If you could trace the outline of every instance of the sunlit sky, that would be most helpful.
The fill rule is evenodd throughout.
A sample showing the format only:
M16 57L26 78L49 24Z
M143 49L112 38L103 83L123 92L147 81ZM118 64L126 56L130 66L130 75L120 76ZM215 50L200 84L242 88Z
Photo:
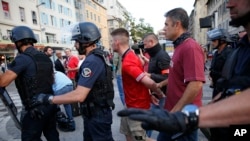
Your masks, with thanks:
M168 11L172 9L177 7L181 7L185 9L188 13L190 16L190 14L193 9L193 5L195 0L118 0L127 10L127 11L131 13L132 17L134 17L138 23L140 18L144 18L145 19L144 23L149 23L154 29L154 31L155 33L163 28L164 26L165 19L164 14Z

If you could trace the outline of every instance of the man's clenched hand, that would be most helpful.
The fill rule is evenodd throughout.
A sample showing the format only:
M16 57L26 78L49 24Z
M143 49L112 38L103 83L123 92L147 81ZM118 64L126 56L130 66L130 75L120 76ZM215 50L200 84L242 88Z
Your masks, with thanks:
M49 97L52 95L46 94L40 93L42 94L38 94L34 96L33 96L29 104L29 107L32 108L42 104L50 104L49 99Z

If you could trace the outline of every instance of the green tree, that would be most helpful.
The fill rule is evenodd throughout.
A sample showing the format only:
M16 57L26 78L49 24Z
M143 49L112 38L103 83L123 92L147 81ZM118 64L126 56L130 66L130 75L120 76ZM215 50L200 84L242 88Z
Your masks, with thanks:
M136 23L136 19L131 16L131 14L128 14L124 13L124 15L125 19L121 25L124 27L124 26L128 26L130 30L130 35L134 41L137 40L141 40L143 36L147 33L153 33L154 31L153 27L148 23L145 23L145 22L144 18L140 18L139 21L139 23Z

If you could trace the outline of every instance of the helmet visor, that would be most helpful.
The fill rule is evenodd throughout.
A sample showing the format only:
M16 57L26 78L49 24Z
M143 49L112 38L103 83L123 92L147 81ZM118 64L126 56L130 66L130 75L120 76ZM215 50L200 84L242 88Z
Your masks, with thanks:
M79 24L76 24L72 30L72 36L71 40L77 40L79 35L81 34Z

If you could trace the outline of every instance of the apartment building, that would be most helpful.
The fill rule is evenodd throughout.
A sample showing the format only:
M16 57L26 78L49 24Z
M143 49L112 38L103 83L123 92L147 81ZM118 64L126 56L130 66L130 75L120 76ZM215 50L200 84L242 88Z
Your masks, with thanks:
M107 8L108 19L108 23L109 31L111 32L116 28L122 27L127 28L128 28L128 24L124 22L126 21L126 15L129 15L129 13L122 5L118 0L96 0L105 7Z
M201 46L202 44L202 46L207 44L207 28L201 28L200 25L200 18L206 17L207 15L207 8L206 1L202 0L195 0L194 5L194 10L192 11L193 17L193 22L192 26L193 32L193 37Z
M10 39L11 30L13 27L21 25L28 26L33 30L38 41L36 45L37 49L42 49L43 47L48 45L55 49L62 49L68 47L73 49L73 45L70 40L71 34L65 32L69 25L76 22L75 5L74 0L21 0L23 1L15 0L1 0L0 7L0 47L6 51L1 53L13 55L15 47L11 42Z
M26 25L33 29L37 38L41 37L40 31L37 8L36 9L37 2L34 0L30 0L29 3L29 7L25 6L28 4L22 1L8 0L1 0L0 5L0 51L2 55L11 56L9 57L14 57L15 53L15 46L10 40L11 29L15 26L20 25ZM39 48L43 46L44 45L38 44L35 46Z
M101 41L100 39L100 44L106 48L109 48L109 35L108 31L107 14L107 9L102 5L95 0L82 0L84 12L84 21L92 22L96 24L99 29L102 36Z
M115 29L121 27L125 28L129 30L129 24L126 20L126 16L130 14L129 13L121 3L117 0L95 0L99 3L105 7L106 7L107 11L107 20L108 24L109 38L111 38L110 35L111 32ZM132 44L132 38L130 41L130 44Z

